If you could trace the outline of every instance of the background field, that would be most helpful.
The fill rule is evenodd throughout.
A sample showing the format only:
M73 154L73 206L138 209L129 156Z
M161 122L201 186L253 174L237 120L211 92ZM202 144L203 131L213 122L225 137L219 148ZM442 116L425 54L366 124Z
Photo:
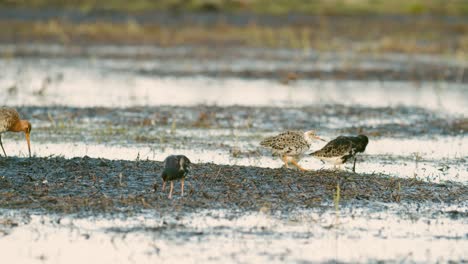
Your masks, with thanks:
M378 0L314 0L310 1L294 0L175 0L137 0L133 1L117 0L102 1L90 0L63 1L55 0L1 0L0 5L6 7L47 8L61 8L79 10L84 12L95 11L106 11L110 10L114 11L131 12L163 11L180 12L194 11L213 12L250 12L260 14L277 14L299 13L311 15L347 15L380 14L407 15L422 14L445 15L464 15L468 14L468 3L463 0L396 0L392 1Z

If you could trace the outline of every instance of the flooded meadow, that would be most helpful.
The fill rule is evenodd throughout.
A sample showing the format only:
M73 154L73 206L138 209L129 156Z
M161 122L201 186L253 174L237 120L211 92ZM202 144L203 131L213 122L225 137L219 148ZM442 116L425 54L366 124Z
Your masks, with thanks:
M106 263L182 262L199 263L245 263L388 262L393 263L468 262L468 118L468 63L459 60L435 55L363 54L306 50L221 47L206 50L199 47L157 48L150 46L91 45L78 47L21 44L0 46L0 104L17 108L22 116L32 123L32 158L28 158L24 134L2 133L2 142L9 157L0 159L0 243L3 257L19 263L83 263L88 261ZM341 135L367 134L369 138L367 149L358 159L355 174L348 163L339 171L308 155L299 162L310 171L304 172L283 168L281 160L259 146L261 139L287 129L314 130L327 141ZM182 198L177 182L173 201L161 189L162 160L169 154L185 154L195 165L186 180L187 194ZM310 150L319 149L327 143L318 141Z

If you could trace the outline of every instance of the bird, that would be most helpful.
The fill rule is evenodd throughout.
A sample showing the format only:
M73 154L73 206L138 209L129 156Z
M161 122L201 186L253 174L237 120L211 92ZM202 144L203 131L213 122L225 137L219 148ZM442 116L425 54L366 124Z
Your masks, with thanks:
M297 163L302 157L309 149L311 145L314 140L319 140L326 141L321 138L317 136L315 130L310 130L305 132L301 131L286 131L279 134L275 136L268 137L261 141L260 145L264 147L272 150L273 155L281 156L281 158L287 169L290 162L301 171L307 171Z
M184 185L185 177L187 176L191 162L186 156L182 155L171 155L165 158L163 166L164 166L161 176L163 180L163 184L162 191L165 191L166 182L170 180L170 192L168 198L172 200L172 195L174 183L172 181L181 179L181 196L185 195L184 194Z
M31 125L28 120L20 120L20 116L16 110L12 108L2 107L0 110L0 145L6 158L7 156L1 140L1 134L7 132L24 132L28 146L29 156L30 158L31 156L30 139Z
M334 164L335 166L343 164L349 160L350 158L354 158L353 168L353 172L355 172L356 158L356 154L364 152L369 141L368 137L364 135L359 135L357 136L340 136L334 139L329 142L321 149L316 151L309 154L319 159L323 162L328 162Z

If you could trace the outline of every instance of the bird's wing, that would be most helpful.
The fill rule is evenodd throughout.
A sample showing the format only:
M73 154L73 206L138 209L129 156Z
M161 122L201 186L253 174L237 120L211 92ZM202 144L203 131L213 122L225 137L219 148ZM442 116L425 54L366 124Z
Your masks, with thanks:
M168 158L170 157L166 157L164 161L163 162L163 168L166 168L168 165Z
M292 131L287 131L275 136L269 137L263 140L260 144L261 145L268 148L275 150L288 152L289 151L293 148L297 148L296 144L302 144L307 145L307 142L304 140L302 132Z
M323 148L311 154L314 156L327 157L334 157L346 155L350 155L348 154L354 155L356 146L355 145L348 137L341 136L326 144Z
M0 108L0 132L6 131L12 127L13 125L19 121L19 116L18 112L14 109L10 108Z
M167 157L166 158L164 161L164 168L179 168L179 160L178 156L172 155L171 155Z

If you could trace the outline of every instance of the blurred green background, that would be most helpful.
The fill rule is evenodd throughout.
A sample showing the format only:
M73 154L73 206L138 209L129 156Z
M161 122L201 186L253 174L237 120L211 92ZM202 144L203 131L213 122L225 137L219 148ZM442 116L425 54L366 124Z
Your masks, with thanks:
M94 44L119 44L171 46L189 45L203 47L218 47L233 46L238 47L283 48L303 50L332 51L345 51L361 53L376 53L435 54L467 60L468 52L468 0L264 0L75 0L71 1L57 0L0 0L0 43L57 43L67 45Z
M5 7L44 8L61 8L79 10L83 12L101 10L108 10L128 12L155 11L202 11L225 12L248 12L266 14L276 14L299 13L321 15L350 15L373 14L421 14L444 15L454 15L461 16L468 15L468 0L106 0L108 1L97 0L0 0L0 6Z

